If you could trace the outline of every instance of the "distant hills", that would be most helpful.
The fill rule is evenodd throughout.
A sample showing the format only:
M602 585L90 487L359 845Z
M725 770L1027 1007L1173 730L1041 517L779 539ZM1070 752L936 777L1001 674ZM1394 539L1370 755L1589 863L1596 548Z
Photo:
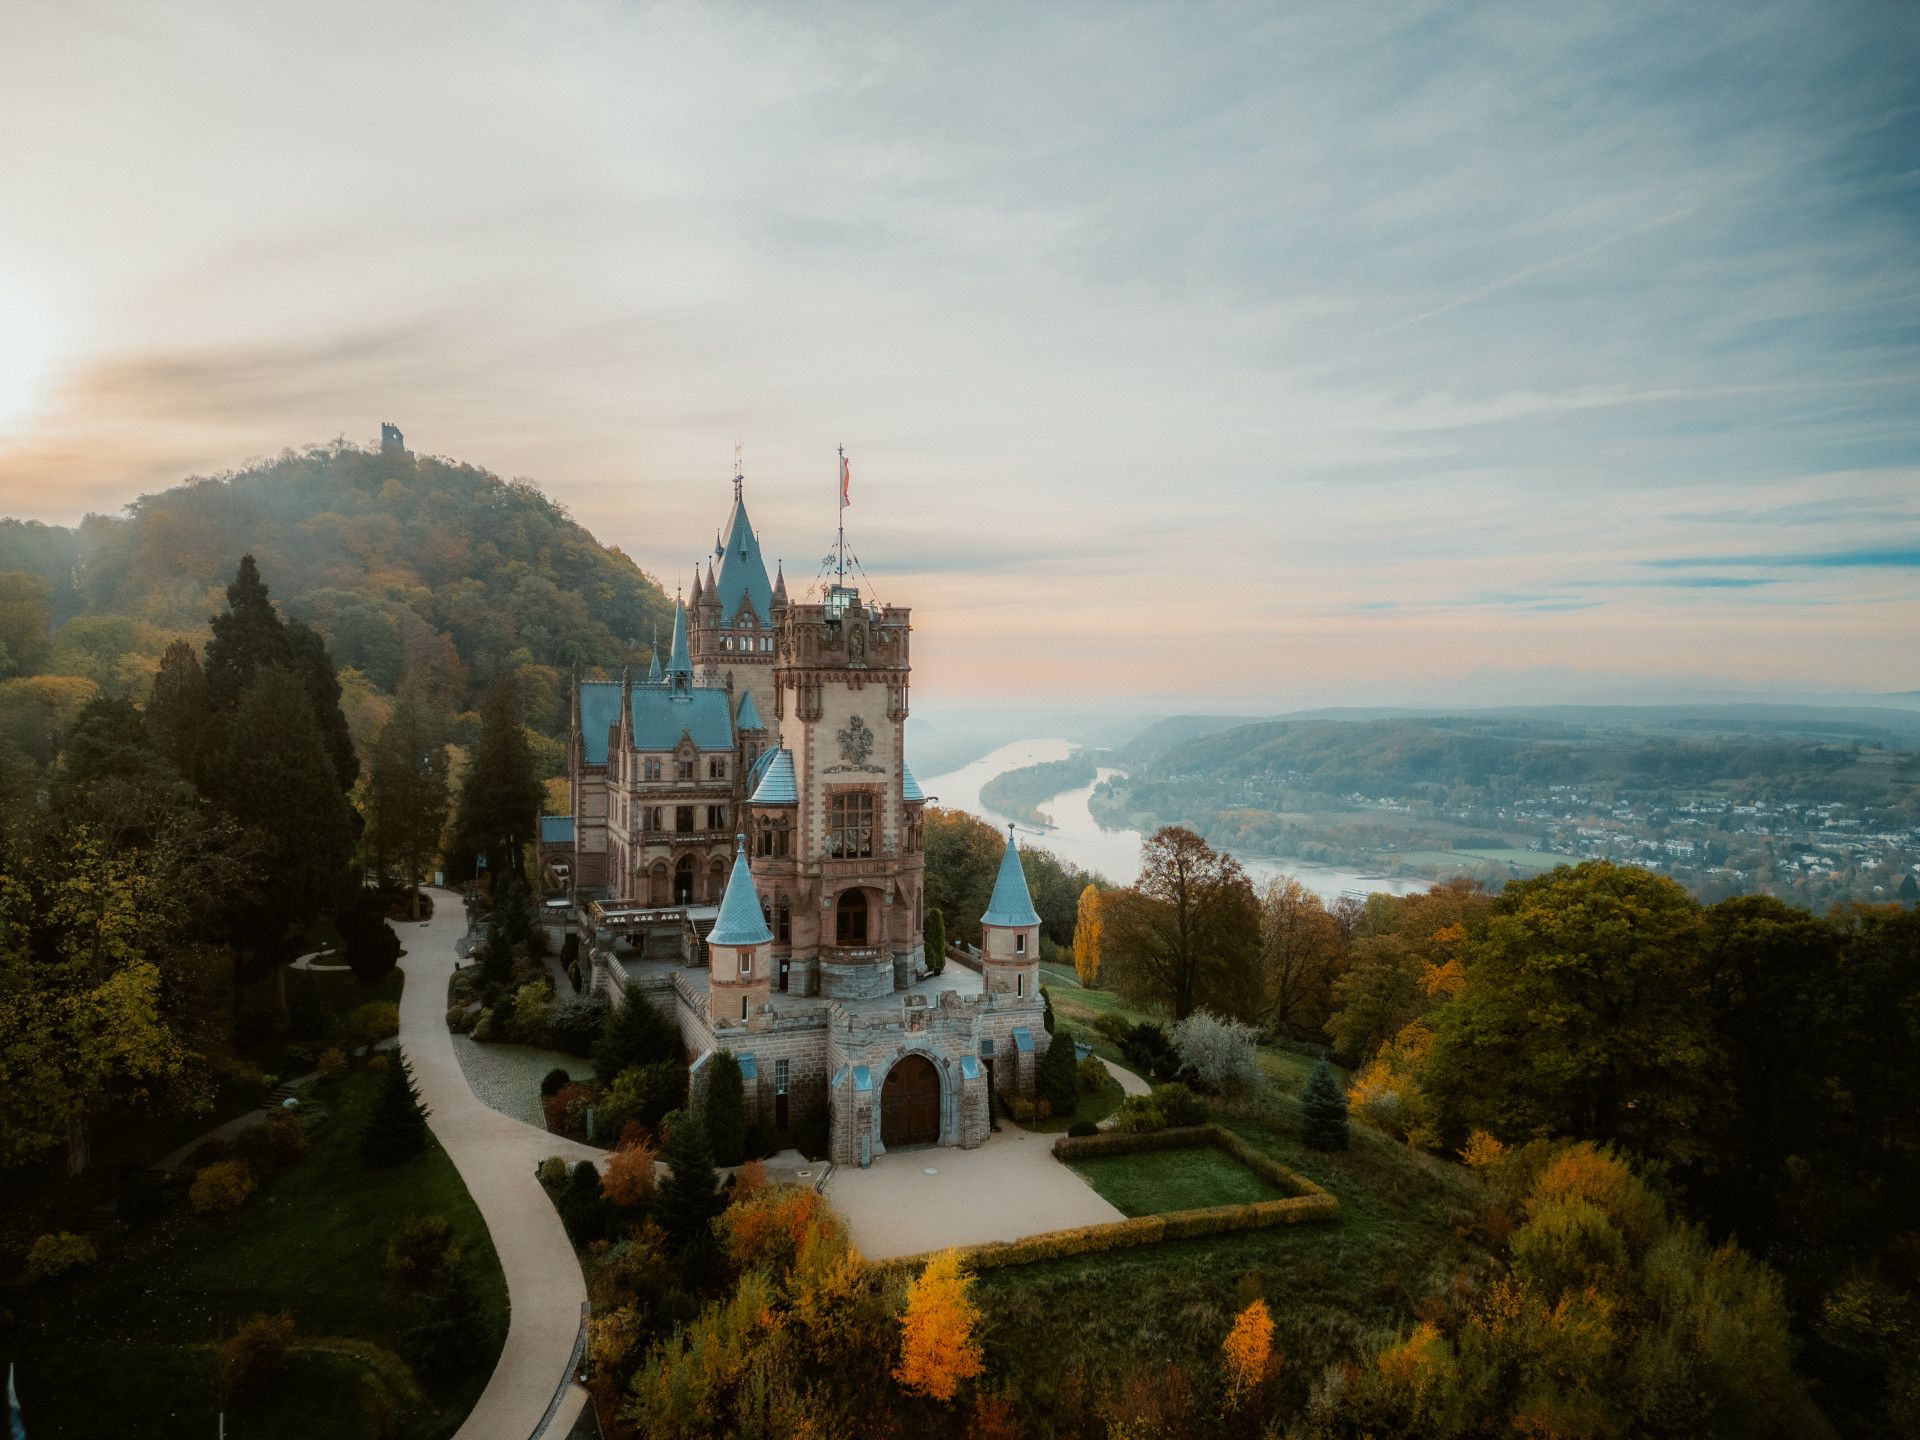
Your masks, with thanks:
M141 697L160 654L173 638L200 641L242 554L251 553L284 613L310 622L327 639L351 701L389 695L410 680L454 714L470 708L485 678L503 666L521 674L533 722L548 733L564 732L566 669L645 662L650 636L670 626L671 604L660 585L617 549L602 544L534 486L455 461L335 443L294 452L137 499L120 516L90 515L75 528L0 520L0 675L0 712L5 712L8 683L38 676L77 676L104 693Z

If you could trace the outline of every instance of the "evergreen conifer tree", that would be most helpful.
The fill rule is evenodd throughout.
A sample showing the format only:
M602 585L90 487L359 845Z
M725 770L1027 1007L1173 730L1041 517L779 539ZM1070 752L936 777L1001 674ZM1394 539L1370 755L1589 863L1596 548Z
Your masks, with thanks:
M427 1143L426 1109L422 1106L403 1052L397 1048L387 1054L387 1066L379 1093L361 1136L362 1157L368 1165L382 1166L398 1164L423 1150Z
M609 1015L591 1055L595 1074L603 1085L610 1085L624 1071L668 1059L684 1062L684 1046L674 1024L636 989L627 992L622 1004Z
M1317 1063L1302 1096L1303 1139L1310 1148L1326 1151L1346 1150L1349 1143L1348 1101L1327 1063L1323 1060Z
M1071 1031L1063 1026L1054 1031L1047 1053L1043 1058L1039 1079L1039 1088L1057 1116L1071 1116L1077 1108L1077 1055Z
M211 620L212 635L206 649L205 672L216 709L234 710L262 668L294 669L294 653L283 623L271 604L268 588L262 579L253 555L243 555L233 580L227 588L227 610Z
M320 633L298 620L286 623L292 668L306 691L340 789L349 792L358 778L360 765L340 702L342 692L332 658Z
M738 1165L744 1158L746 1123L743 1073L737 1059L730 1051L719 1050L711 1061L705 1102L701 1118L707 1132L716 1164L723 1166Z
M519 870L519 850L532 840L543 795L527 744L518 694L511 676L501 674L490 686L481 706L481 725L470 764L463 781L459 802L455 847L464 857L484 855L491 885L498 887Z
M946 961L946 927L943 912L936 907L927 911L923 930L925 962L929 974L937 975L943 972Z
M370 782L370 841L377 868L384 874L389 864L396 866L414 898L417 916L418 886L436 852L449 810L448 754L444 740L414 689L404 689L372 750Z
M725 1200L718 1192L718 1179L706 1131L697 1116L682 1114L673 1124L661 1157L671 1171L657 1188L656 1214L661 1226L678 1246L698 1245L710 1239L710 1222L724 1208Z
M185 777L204 785L205 762L213 739L209 728L215 710L211 687L192 644L178 639L167 646L155 675L143 717L155 746Z

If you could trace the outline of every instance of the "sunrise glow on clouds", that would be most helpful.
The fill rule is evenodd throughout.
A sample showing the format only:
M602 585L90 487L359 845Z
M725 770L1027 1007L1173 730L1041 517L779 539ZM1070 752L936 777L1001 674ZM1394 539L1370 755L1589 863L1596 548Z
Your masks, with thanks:
M1595 698L1624 675L1704 688L1914 690L1920 676L1920 10L1819 4L1640 12L1614 7L814 7L468 6L306 10L11 3L0 18L0 412L0 511L61 521L282 448L401 423L413 447L531 478L671 586L712 543L738 438L767 552L804 584L833 540L835 446L854 457L854 542L882 594L916 606L923 695L1199 695L1380 703L1423 697Z

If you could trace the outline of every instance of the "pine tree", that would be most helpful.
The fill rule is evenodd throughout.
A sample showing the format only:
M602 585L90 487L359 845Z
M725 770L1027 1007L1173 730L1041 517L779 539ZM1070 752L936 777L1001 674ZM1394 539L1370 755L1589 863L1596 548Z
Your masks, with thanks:
M656 1215L665 1232L679 1245L697 1245L710 1236L710 1222L724 1208L725 1200L718 1192L719 1181L705 1129L697 1117L685 1114L673 1124L661 1157L670 1172L657 1188Z
M430 720L415 691L407 689L402 692L373 749L371 760L369 836L377 868L384 874L389 862L396 864L417 905L417 889L437 849L449 810L448 753L439 729Z
M544 794L528 749L517 690L510 675L496 677L482 702L480 732L461 788L455 843L462 857L484 855L492 885L502 885L506 876L518 873L520 848L531 841Z
M341 691L335 666L323 638L309 626L297 620L286 623L293 672L300 678L313 708L315 721L328 752L340 790L351 791L361 769L340 703Z
M1063 1026L1055 1031L1041 1066L1039 1085L1042 1095L1049 1101L1055 1115L1065 1117L1074 1114L1078 1103L1077 1074L1078 1058L1071 1030Z
M168 646L155 673L145 712L145 722L155 746L186 777L203 784L212 735L210 729L215 709L210 684L191 643L178 639Z
M1323 1060L1317 1063L1302 1096L1303 1139L1310 1148L1326 1151L1346 1150L1349 1143L1348 1101L1327 1063Z
M243 555L233 580L226 589L228 610L212 619L212 636L206 648L205 672L215 707L223 711L236 708L262 668L294 669L294 653L286 629L271 602L253 555Z
M701 1117L709 1138L716 1163L723 1166L738 1165L744 1158L746 1120L743 1075L737 1059L728 1051L719 1049L711 1061L705 1101Z
M595 1074L602 1084L609 1085L624 1071L668 1059L684 1062L685 1052L677 1027L636 989L627 990L623 1002L608 1017L598 1042L594 1045L591 1056Z
M422 1106L403 1052L397 1048L387 1054L387 1065L380 1091L361 1136L362 1158L368 1165L385 1166L397 1164L422 1151L428 1140L426 1117L429 1112Z
M946 949L947 939L944 915L940 909L934 908L927 911L923 932L923 945L926 967L930 975L938 975L943 972L946 961Z

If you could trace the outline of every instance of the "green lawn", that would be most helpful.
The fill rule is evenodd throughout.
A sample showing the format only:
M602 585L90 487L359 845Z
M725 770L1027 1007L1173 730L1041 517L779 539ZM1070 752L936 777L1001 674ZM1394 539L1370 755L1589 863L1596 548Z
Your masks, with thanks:
M212 1384L216 1342L253 1313L286 1311L296 1319L298 1339L291 1369L271 1395L226 1409L229 1435L352 1440L386 1434L417 1440L452 1434L482 1389L505 1338L506 1288L490 1238L451 1162L437 1145L392 1170L368 1170L358 1158L358 1133L379 1081L359 1072L321 1090L319 1100L333 1112L305 1157L227 1216L196 1216L179 1196L164 1215L104 1238L100 1267L75 1283L54 1282L27 1293L18 1326L0 1345L0 1358L20 1360L19 1388L29 1434L38 1440L54 1437L206 1437L215 1433L218 1406ZM421 1303L394 1290L385 1271L385 1250L391 1234L410 1217L438 1213L452 1220L487 1317L472 1342L473 1366L464 1378L436 1385L418 1381L405 1361L406 1334L423 1316Z
M1071 1162L1072 1168L1085 1177L1098 1193L1126 1215L1136 1216L1284 1198L1284 1192L1211 1144L1189 1149L1096 1157Z
M1355 1127L1351 1150L1328 1155L1302 1144L1298 1102L1275 1085L1256 1103L1229 1114L1224 1122L1252 1145L1334 1193L1341 1206L1337 1221L1180 1241L990 1271L978 1276L973 1288L984 1313L987 1369L1035 1395L1059 1394L1062 1374L1083 1366L1096 1395L1145 1365L1214 1366L1220 1342L1251 1290L1265 1295L1276 1323L1275 1348L1286 1357L1282 1383L1296 1406L1329 1364L1352 1356L1367 1336L1412 1325L1417 1305L1478 1254L1456 1229L1461 1217L1481 1204L1480 1183L1470 1172ZM1266 1051L1277 1066L1299 1058Z

